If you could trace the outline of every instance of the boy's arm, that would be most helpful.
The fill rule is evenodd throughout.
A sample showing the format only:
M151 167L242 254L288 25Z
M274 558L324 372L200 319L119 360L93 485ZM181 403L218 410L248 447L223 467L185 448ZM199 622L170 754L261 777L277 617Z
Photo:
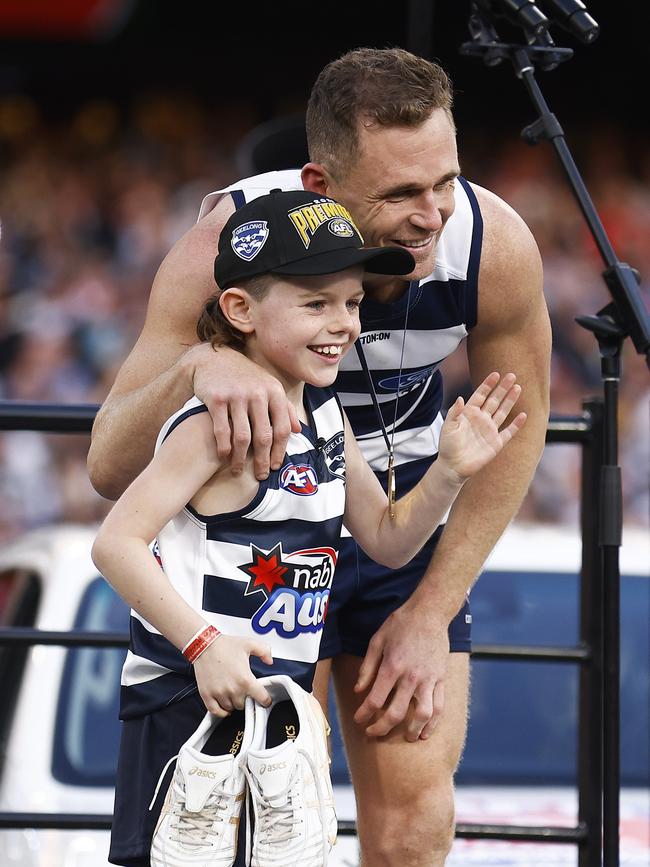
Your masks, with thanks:
M515 382L514 373L501 377L497 372L488 375L466 404L459 398L447 414L441 433L438 457L415 487L396 502L393 519L390 517L387 496L365 460L346 420L346 501L345 524L357 542L372 559L391 568L399 568L407 563L420 549L444 517L466 480L492 460L524 425L527 416L521 412L505 429L499 430L519 397L521 389Z
M207 413L199 413L185 420L167 438L150 463L128 488L104 521L93 547L92 556L97 567L122 598L181 651L193 635L205 625L205 619L182 598L172 585L149 549L149 544L166 523L183 508L206 482L213 477L222 465L217 455L211 422ZM196 662L197 680L199 663L217 668L222 655L240 651L235 665L225 673L233 683L224 684L224 676L209 689L210 695L201 694L205 702L216 699L213 712L218 713L239 705L240 692L259 695L259 700L267 702L266 691L257 687L248 665L248 653L254 653L271 662L268 646L263 643L221 636Z
M214 210L185 234L174 246L161 265L153 283L143 331L119 372L114 384L95 421L88 459L88 470L93 485L104 496L115 500L151 459L157 433L164 421L194 393L206 404L213 419L220 459L230 461L232 471L241 472L249 444L253 443L256 477L267 475L270 461L273 465L282 459L291 426L300 429L279 382L241 354L225 346L213 351L207 346L197 346L196 324L205 301L216 289L213 270L220 230L234 208L226 198Z

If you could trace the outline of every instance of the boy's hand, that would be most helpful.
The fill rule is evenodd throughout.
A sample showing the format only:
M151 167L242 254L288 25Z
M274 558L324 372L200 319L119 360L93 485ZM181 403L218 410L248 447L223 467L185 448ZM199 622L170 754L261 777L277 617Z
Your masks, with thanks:
M246 697L250 696L262 705L267 706L271 703L271 698L252 673L249 662L249 656L253 654L269 665L273 663L272 653L268 645L254 639L235 637L221 634L199 657L193 665L200 695L208 711L220 717L225 717L234 709L243 709Z
M454 477L454 481L462 483L494 458L523 426L526 420L526 413L521 413L503 430L499 430L519 397L521 390L513 373L508 373L502 379L499 373L493 371L472 394L466 405L460 396L449 411L442 427L438 460Z

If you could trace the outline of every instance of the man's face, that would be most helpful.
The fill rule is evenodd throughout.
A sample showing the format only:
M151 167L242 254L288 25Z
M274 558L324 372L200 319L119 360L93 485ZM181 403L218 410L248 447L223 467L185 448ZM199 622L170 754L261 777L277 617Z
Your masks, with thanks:
M327 193L348 207L368 246L396 245L405 247L415 258L417 268L406 279L423 279L434 269L437 242L444 226L454 210L454 182L460 172L454 130L445 110L438 109L419 127L364 127L360 125L360 156L340 181L331 180Z

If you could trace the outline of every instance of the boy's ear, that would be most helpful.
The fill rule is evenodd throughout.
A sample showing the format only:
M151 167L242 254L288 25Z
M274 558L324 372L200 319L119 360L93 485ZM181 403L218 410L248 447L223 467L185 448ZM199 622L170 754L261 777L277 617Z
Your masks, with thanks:
M219 300L219 304L223 314L226 319L234 328L243 333L252 333L254 329L251 316L252 299L246 291L235 287L230 287L222 292Z

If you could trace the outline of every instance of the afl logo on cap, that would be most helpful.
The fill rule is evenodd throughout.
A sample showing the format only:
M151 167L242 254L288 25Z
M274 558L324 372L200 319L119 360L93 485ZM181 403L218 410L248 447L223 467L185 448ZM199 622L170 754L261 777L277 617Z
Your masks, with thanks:
M310 496L316 493L318 489L318 479L315 471L313 467L309 465L302 465L287 464L281 470L279 476L279 483L281 488L289 491L300 496Z
M330 221L328 225L328 228L331 233L338 237L348 238L354 236L354 232L351 225L346 220L338 218Z
M234 252L238 257L246 261L250 261L256 257L264 245L269 235L268 225L266 221L251 221L239 226L232 231L231 245Z

